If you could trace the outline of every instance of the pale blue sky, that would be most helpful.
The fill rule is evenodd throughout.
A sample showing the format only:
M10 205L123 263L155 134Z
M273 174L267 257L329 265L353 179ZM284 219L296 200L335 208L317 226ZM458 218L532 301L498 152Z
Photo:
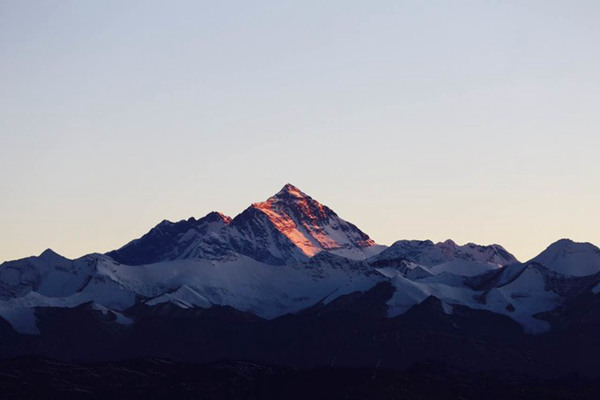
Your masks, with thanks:
M218 210L233 216L253 202L264 200L290 181L364 230L376 241L387 245L398 239L424 239L501 244L524 261L561 236L600 244L600 111L600 3L593 1L38 1L0 1L0 261L37 254L49 247L69 257L111 250L146 232L163 218L177 220Z

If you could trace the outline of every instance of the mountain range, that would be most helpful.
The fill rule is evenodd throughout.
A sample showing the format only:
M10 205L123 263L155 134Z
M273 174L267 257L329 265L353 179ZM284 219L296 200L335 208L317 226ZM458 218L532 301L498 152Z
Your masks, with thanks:
M266 201L253 204L233 218L217 212L177 222L163 221L146 234L107 254L93 253L71 261L49 249L40 255L0 264L0 358L37 355L73 360L105 360L146 356L158 356L190 361L239 359L293 366L382 366L399 369L423 360L457 364L462 368L519 370L533 374L557 375L574 371L600 375L596 361L600 353L600 248L562 238L530 261L521 262L502 246L409 240L400 240L388 247L374 243L365 232L289 183Z

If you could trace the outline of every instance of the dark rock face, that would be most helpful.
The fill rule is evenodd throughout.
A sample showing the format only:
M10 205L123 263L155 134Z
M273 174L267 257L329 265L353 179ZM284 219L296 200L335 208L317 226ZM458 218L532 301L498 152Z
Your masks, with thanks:
M354 225L338 217L335 212L310 197L292 185L286 184L283 189L266 201L252 205L232 220L224 215L214 212L198 220L192 218L174 223L167 221L162 222L142 237L131 242L119 249L106 253L115 260L126 265L140 265L177 259L194 258L217 258L229 256L235 253L247 256L261 262L276 265L305 261L322 250L360 250L376 245L369 237Z
M375 244L368 236L354 225L343 220L330 208L321 204L292 185L286 184L282 190L265 202L254 204L253 207L269 212L273 212L278 215L287 216L319 246L322 250L333 250L343 247L368 247ZM343 233L345 240L341 243L328 237L329 229Z
M495 263L501 265L510 265L518 262L518 260L501 246L496 244L487 246L483 246L470 243L460 246L450 240L439 243L434 243L429 240L400 240L373 258L373 261L383 265L398 260L403 260L426 266L432 266L446 262L455 260L485 262Z
M132 241L121 248L107 253L111 257L118 262L129 265L139 265L184 258L193 250L193 245L202 239L207 233L216 231L227 225L232 219L217 212L212 212L202 218L197 220L193 218L177 222L163 221L140 238Z
M253 204L235 218L220 234L222 246L236 253L248 256L256 260L275 265L305 261L321 251L348 250L368 248L376 244L366 234L352 224L338 217L335 212L310 197L292 185L286 184L283 189L266 201Z
M254 207L249 207L232 221L230 228L226 231L223 239L231 250L259 261L275 265L282 265L287 263L300 262L307 260L308 256L301 251L298 247L275 226L264 212Z
M386 304L395 289L388 283L380 283L371 290L342 296L329 303L319 303L301 312L267 320L227 307L182 309L168 302L152 307L140 303L124 313L136 323L129 325L118 324L114 314L99 311L89 304L73 308L38 308L36 312L41 335L17 335L4 324L3 335L0 345L1 358L35 355L75 362L132 359L142 357L157 357L188 362L211 362L219 360L242 360L298 368L337 367L378 367L402 371L417 363L433 363L472 372L511 371L518 374L553 377L575 372L593 376L600 375L600 367L596 364L600 321L595 313L578 311L583 308L596 310L599 296L583 298L562 314L552 317L558 321L567 317L571 322L547 335L537 336L526 335L515 321L499 314L456 306L449 312L437 298L430 297L400 317L386 318Z
M521 264L500 246L457 245L453 242L400 241L378 255L366 258L378 250L366 234L293 186L288 185L264 202L253 204L233 220L219 213L175 223L164 221L141 238L107 255L94 254L70 261L47 249L41 256L5 263L0 270L0 298L2 302L0 330L0 380L11 374L2 375L2 365L9 368L11 358L27 356L46 357L62 361L55 368L72 372L71 363L104 362L88 371L111 378L120 367L133 372L115 380L124 384L132 383L135 373L146 388L154 388L153 373L143 372L153 364L143 360L139 370L131 360L155 357L171 362L156 361L159 369L166 365L163 377L190 369L238 390L221 392L187 382L181 396L191 387L220 396L232 395L250 399L257 389L252 382L261 381L286 389L298 384L300 377L324 384L329 398L361 376L344 368L362 368L376 375L400 377L400 372L417 365L429 365L439 374L459 371L494 386L485 376L516 376L520 383L532 383L531 375L543 380L573 374L600 377L600 272L595 272L599 253L593 245L561 241L533 261ZM79 375L71 385L94 394L99 381ZM222 360L242 360L247 362L195 368L180 363L212 363ZM384 380L377 384L390 385L391 391L373 393L400 395L408 390ZM499 392L517 398L525 392L516 393L497 385ZM38 360L43 371L53 374L46 360ZM358 389L343 395L368 398ZM275 398L289 398L302 391L280 394ZM317 374L299 372L295 369L319 369ZM469 395L481 396L479 383ZM177 259L172 264L142 265ZM239 389L234 383L250 377ZM531 393L546 396L536 388Z

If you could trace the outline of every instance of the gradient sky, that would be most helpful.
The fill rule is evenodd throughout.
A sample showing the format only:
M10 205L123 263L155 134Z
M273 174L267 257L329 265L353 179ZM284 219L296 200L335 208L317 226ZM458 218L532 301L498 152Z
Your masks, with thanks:
M218 210L233 216L253 202L264 200L290 181L385 245L399 239L453 239L457 242L500 243L522 260L530 258L561 237L600 244L600 26L598 1L145 1L0 1L0 261L38 254L49 247L69 258L114 249L143 234L162 219L177 220Z

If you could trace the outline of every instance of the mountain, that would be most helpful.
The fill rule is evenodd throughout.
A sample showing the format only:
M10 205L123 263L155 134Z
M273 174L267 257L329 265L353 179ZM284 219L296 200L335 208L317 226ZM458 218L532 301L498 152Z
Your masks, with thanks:
M214 212L198 220L192 218L175 223L163 221L140 239L136 239L120 249L107 253L117 261L129 265L138 265L170 260L194 258L215 258L230 257L234 254L241 254L259 261L275 265L305 261L323 250L353 259L364 259L377 253L385 248L376 244L363 232L354 225L342 219L333 211L307 195L291 184L286 184L279 192L265 201L253 204L233 219Z
M522 263L500 245L457 244L450 240L443 242L399 240L388 248L375 244L364 232L289 183L267 200L253 204L232 219L215 211L202 218L174 222L163 221L145 235L108 254L93 253L71 261L49 249L39 255L0 264L0 354L4 357L31 354L85 361L129 357L164 357L196 362L226 359L240 359L298 367L335 365L405 368L417 362L434 360L463 368L520 370L524 372L552 374L582 370L600 372L594 361L599 355L600 319L597 314L600 302L600 250L591 244L559 240L531 261ZM577 346L587 342L587 351Z
M383 250L384 246L378 246L363 232L354 225L342 219L332 210L307 195L291 184L286 184L278 193L263 202L255 203L235 218L224 231L224 235L233 250L258 260L273 264L282 264L307 260L322 251L326 251L353 259L364 259Z
M376 257L365 260L353 260L323 250L304 261L292 261L278 266L237 253L232 258L187 258L133 266L117 263L109 255L93 254L70 261L48 250L40 256L5 263L0 268L0 315L12 324L14 328L23 333L34 333L39 330L34 317L36 307L73 307L90 302L116 312L124 312L140 303L152 307L168 303L180 308L199 308L228 307L268 319L299 311L323 301L328 302L349 293L367 290L382 282L389 282L394 289L384 306L390 318L400 316L432 295L449 310L457 306L486 310L509 317L520 323L528 333L541 333L550 329L549 323L539 318L538 314L551 311L573 297L590 291L600 283L600 274L583 277L565 276L537 263L513 264L504 267L480 261L442 258L437 265L422 265L402 259L396 263Z
M433 244L431 240L399 240L383 251L369 260L375 265L384 266L408 262L424 267L429 273L438 273L446 270L451 271L464 270L460 273L477 274L485 270L492 269L511 264L518 263L518 260L501 246L497 244L483 246L471 243L461 246L450 240Z
M231 218L217 212L212 212L197 220L193 217L177 222L163 221L143 236L130 242L119 249L106 253L120 263L131 265L147 264L187 257L190 253L208 233L216 232L231 222Z
M551 245L540 254L531 260L545 266L551 270L565 275L578 276L582 276L591 275L600 272L600 249L591 243L577 243L568 239L561 239Z

